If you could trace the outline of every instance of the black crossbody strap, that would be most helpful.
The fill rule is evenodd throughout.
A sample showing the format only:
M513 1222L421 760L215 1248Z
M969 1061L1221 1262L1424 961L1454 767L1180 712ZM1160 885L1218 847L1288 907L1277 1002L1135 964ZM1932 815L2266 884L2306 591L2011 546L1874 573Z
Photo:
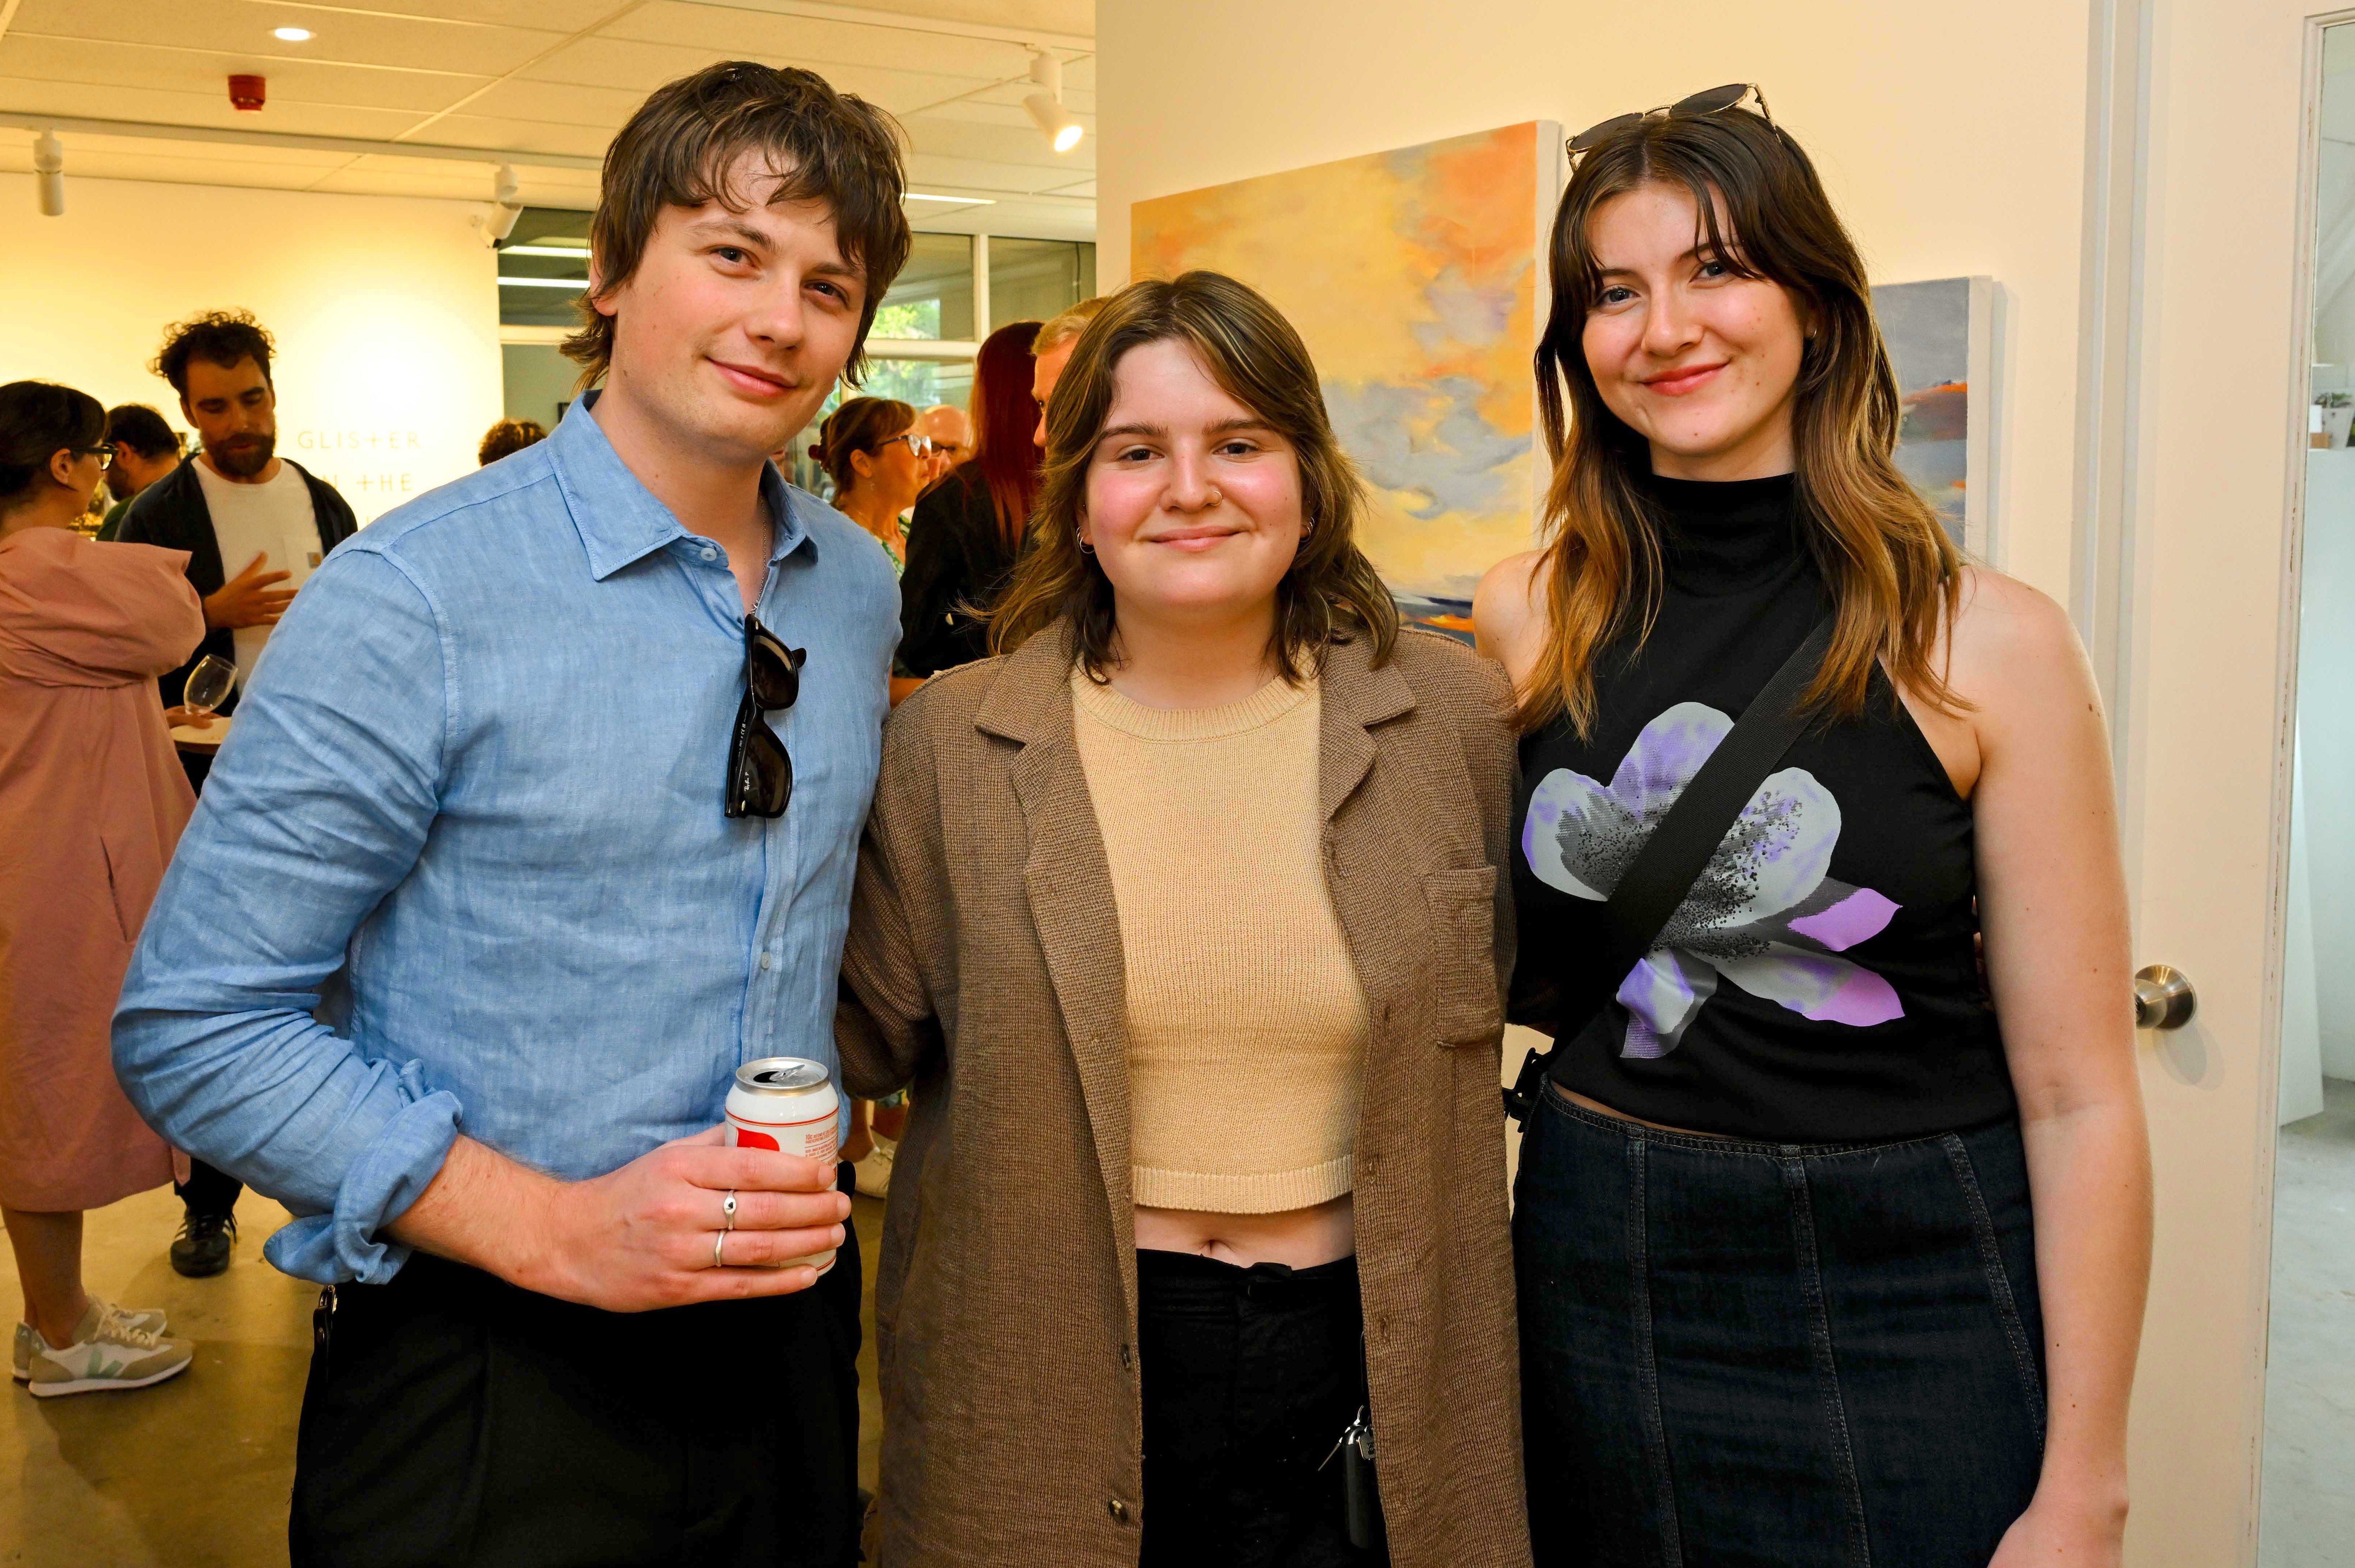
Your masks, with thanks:
M1644 955L1692 889L1757 788L1777 765L1808 721L1796 700L1818 669L1835 627L1828 614L1782 664L1684 788L1622 876L1606 902L1607 962L1602 968L1614 989ZM1531 1050L1504 1103L1516 1120L1526 1115L1552 1052ZM1557 1042L1578 1032L1610 999L1609 993L1590 998L1570 997L1558 1021Z

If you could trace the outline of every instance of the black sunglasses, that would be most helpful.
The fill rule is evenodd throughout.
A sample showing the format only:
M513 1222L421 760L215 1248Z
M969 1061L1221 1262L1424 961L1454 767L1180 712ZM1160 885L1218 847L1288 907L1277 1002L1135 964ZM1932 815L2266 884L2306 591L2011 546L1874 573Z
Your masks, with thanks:
M727 818L783 816L790 804L794 777L790 754L764 718L764 711L790 709L798 698L800 670L806 659L806 650L789 648L753 614L745 615L744 692L733 725L723 811Z
M1660 113L1669 117L1697 117L1731 111L1754 96L1759 116L1770 125L1774 123L1762 91L1753 83L1730 83L1692 94L1663 108L1617 115L1594 124L1569 140L1566 150L1574 157L1587 152L1606 140Z

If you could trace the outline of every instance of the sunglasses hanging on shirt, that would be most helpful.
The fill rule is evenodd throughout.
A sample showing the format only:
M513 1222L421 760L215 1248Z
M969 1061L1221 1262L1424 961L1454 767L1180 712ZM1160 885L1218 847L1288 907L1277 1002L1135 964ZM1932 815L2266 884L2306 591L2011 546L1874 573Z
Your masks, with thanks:
M794 778L791 758L784 745L765 720L765 712L790 709L798 698L800 670L806 660L806 650L791 648L750 613L745 616L744 692L733 724L723 810L728 819L755 816L773 819L783 816L791 800Z
M1573 158L1593 149L1603 142L1658 114L1672 118L1706 116L1736 109L1754 98L1757 114L1770 125L1774 123L1762 91L1753 83L1730 83L1695 93L1665 107L1617 115L1594 124L1569 140L1566 149Z

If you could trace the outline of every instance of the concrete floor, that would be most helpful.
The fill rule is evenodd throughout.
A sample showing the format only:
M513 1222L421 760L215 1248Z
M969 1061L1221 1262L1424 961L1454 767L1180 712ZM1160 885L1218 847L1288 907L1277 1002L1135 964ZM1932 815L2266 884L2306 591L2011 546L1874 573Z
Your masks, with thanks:
M2277 1161L2259 1563L2262 1568L2341 1568L2355 1552L2355 1083L2325 1080L2326 1110L2282 1128Z
M287 1563L285 1534L296 1423L311 1349L310 1317L317 1287L280 1275L261 1260L262 1243L287 1217L279 1205L248 1193L239 1208L240 1238L230 1270L211 1280L184 1280L171 1270L165 1252L181 1219L178 1202L166 1187L91 1213L86 1223L84 1273L89 1289L127 1307L165 1308L172 1335L197 1342L189 1371L151 1389L37 1401L13 1381L0 1406L0 1564L35 1568L265 1568ZM861 1362L861 1482L872 1490L881 1421L875 1378L870 1307ZM855 1207L870 1297L883 1204L862 1197ZM0 1307L21 1309L12 1253L0 1246Z

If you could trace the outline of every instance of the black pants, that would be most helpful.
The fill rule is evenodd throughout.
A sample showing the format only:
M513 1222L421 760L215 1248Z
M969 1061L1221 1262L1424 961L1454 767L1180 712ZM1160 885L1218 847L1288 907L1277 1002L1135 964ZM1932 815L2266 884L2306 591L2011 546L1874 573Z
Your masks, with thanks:
M1145 1453L1142 1568L1360 1568L1386 1562L1386 1554L1352 1549L1346 1531L1341 1460L1324 1463L1364 1401L1361 1302L1354 1257L1300 1271L1267 1263L1243 1268L1195 1255L1147 1250L1138 1253L1139 1317Z
M837 1264L812 1290L777 1298L617 1315L537 1296L466 1267L418 1254L385 1286L341 1285L326 1335L315 1351L303 1405L290 1530L293 1568L400 1568L464 1564L501 1568L643 1568L654 1564L841 1568L856 1560L859 1259L849 1226Z
M2017 1123L1876 1146L1776 1145L1668 1134L1584 1110L1549 1089L1529 1118L1520 1153L1515 1224L1529 1496L1537 1563L1623 1568L1982 1568L2034 1493L2044 1439L2041 1319L2024 1154Z
M175 1190L191 1214L208 1216L228 1216L232 1214L243 1188L238 1179L191 1156L191 1173L186 1182L175 1184Z

